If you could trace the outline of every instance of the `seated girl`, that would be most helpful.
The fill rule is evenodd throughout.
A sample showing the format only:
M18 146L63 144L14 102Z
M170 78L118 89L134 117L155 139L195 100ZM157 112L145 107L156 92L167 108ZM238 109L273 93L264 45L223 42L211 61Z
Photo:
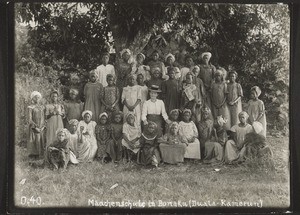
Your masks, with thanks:
M97 156L97 159L102 161L102 163L106 163L107 162L110 160L111 156L114 152L113 151L113 141L111 137L111 128L109 124L108 123L108 114L105 112L104 112L99 115L99 120L97 125L96 126L95 130L98 148L96 158Z
M96 122L91 120L92 118L92 112L88 110L82 112L82 114L83 120L80 121L77 129L79 133L79 139L78 158L79 162L92 162L97 152L97 142L95 132Z
M157 167L161 160L160 155L158 148L159 143L158 142L158 138L160 137L158 132L158 128L157 124L151 121L149 121L147 125L145 127L140 139L140 149L138 157L138 163L145 165L152 165L156 167Z
M172 122L176 122L179 123L179 118L180 110L178 109L174 109L172 110L171 110L169 114L169 118L170 122L168 123L166 123L165 131L166 133L169 132L169 127Z
M205 142L204 146L205 150L204 154L203 163L209 164L214 163L222 163L224 160L224 147L227 140L227 134L225 128L226 121L222 116L218 116L209 140Z
M188 143L187 139L179 135L178 128L179 126L177 122L173 122L170 124L170 128L167 134L166 134L161 138L158 139L159 144L160 143L159 147L161 152L162 158L163 161L170 164L176 164L184 161L184 157L186 149L186 147Z
M231 130L233 134L233 140L229 140L226 142L225 149L225 162L230 164L231 163L238 160L240 158L241 160L243 156L245 151L244 143L245 135L252 132L253 130L252 126L246 122L249 116L246 112L243 111L238 114L240 123L232 127Z
M69 162L70 158L70 153L68 137L67 138L68 134L69 133L67 129L61 128L63 129L58 129L56 132L56 140L53 141L46 149L46 163L52 168L56 170L60 169L58 168L63 168L63 172L66 168Z
M183 122L182 120L179 124L179 134L182 138L186 138L188 142L187 143L187 149L184 157L186 158L195 159L201 159L200 148L200 143L198 139L197 140L198 135L198 131L196 126L194 122L192 121L191 120L191 114L192 116L191 110L187 109L186 108L183 112Z
M135 117L133 113L128 113L126 116L126 121L124 125L123 126L123 135L122 144L124 148L124 160L127 161L131 162L131 160L133 156L133 154L137 154L139 150L140 145L139 140L141 135L141 131L140 126L138 126L135 122Z

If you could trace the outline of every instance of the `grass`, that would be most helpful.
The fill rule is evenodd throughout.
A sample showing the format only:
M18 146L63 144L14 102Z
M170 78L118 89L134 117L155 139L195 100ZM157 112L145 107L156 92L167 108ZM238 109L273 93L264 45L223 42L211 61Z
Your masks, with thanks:
M245 164L233 166L227 165L223 165L215 166L188 162L179 166L169 165L163 165L158 169L147 168L135 164L131 165L127 165L121 164L117 166L111 163L102 165L101 163L95 161L87 164L69 165L66 172L55 172L46 168L42 169L36 169L29 166L25 148L16 146L15 151L16 155L15 168L15 205L22 207L88 207L89 198L99 202L101 201L118 202L123 200L133 202L144 201L148 207L148 201L154 201L157 208L160 200L165 202L176 201L188 202L190 200L195 200L203 203L203 204L214 201L220 206L222 199L229 202L236 201L258 202L261 198L264 207L288 207L290 202L289 165L289 160L288 137L275 137L267 136L268 142L274 154L274 158L275 169L272 170L266 166L259 164L250 166ZM32 195L34 200L40 197L41 203L39 206L37 201L30 201ZM111 189L114 184L118 184L116 188ZM22 179L27 179L23 185ZM221 171L214 171L217 167Z

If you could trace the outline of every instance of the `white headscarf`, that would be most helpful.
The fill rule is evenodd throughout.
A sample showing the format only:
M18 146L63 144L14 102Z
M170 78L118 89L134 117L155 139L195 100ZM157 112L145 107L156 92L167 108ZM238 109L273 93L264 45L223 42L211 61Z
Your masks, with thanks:
M39 96L39 98L42 98L41 92L40 94L38 91L33 91L31 94L30 99L31 97L31 101L35 96Z

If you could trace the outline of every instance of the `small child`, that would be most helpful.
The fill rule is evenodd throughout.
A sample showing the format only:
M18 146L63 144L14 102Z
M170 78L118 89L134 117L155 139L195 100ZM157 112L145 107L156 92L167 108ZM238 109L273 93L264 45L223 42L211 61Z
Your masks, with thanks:
M140 102L141 110L142 110L144 102L148 100L148 88L145 83L144 81L144 77L143 74L138 74L137 77L137 83L140 89L141 93L140 92L141 96L141 104Z
M180 106L180 99L181 89L181 85L180 81L176 80L175 77L175 68L173 67L168 67L168 73L169 79L163 82L162 85L162 95L165 105L166 111L169 112L174 109L178 109Z
M127 113L131 112L134 114L135 118L135 124L136 122L139 127L141 123L141 105L140 107L141 99L141 94L140 87L137 85L135 85L135 77L134 75L130 75L128 78L128 83L127 87L124 87L123 90L121 101L124 105L123 111L124 115L127 115Z
M101 94L103 90L103 87L101 83L97 82L98 75L97 74L95 71L91 71L90 74L90 82L87 83L84 88L85 105L84 110L88 110L92 112L92 120L95 121L96 121L97 117L102 109L101 99Z
M137 75L142 74L145 80L146 81L147 81L151 79L150 72L150 67L148 65L144 65L144 61L146 57L145 56L143 53L139 53L138 55L137 53L136 59L136 63L133 68L134 74Z
M178 128L179 126L177 122L173 122L170 124L170 128L167 133L163 137L158 139L159 144L160 143L159 147L161 152L162 158L163 161L170 164L176 164L184 161L184 157L186 149L186 146L188 143L187 139L179 135L179 130Z
M185 109L183 112L183 122L182 120L179 124L179 134L182 138L186 138L188 142L187 143L187 149L184 157L186 158L195 159L201 159L200 147L200 143L198 139L198 132L197 128L195 124L191 119L192 112L188 109Z
M109 124L108 123L108 114L104 112L99 115L99 121L95 128L95 132L97 141L98 148L96 156L99 161L100 159L102 163L107 163L109 160L111 153L108 149L111 148L107 145L112 144L113 144L113 141L111 137L111 128Z
M113 149L110 151L114 151L114 153L111 153L112 160L116 163L118 163L122 158L122 146L123 128L123 113L119 111L114 113L113 120L111 124L112 132L112 138L114 142Z
M137 154L139 150L140 145L139 140L141 135L141 131L140 126L137 126L135 122L135 118L134 114L130 113L129 112L126 116L126 121L124 125L123 126L123 135L122 144L124 148L124 161L129 161L130 163L133 156L133 154Z
M97 73L98 79L97 81L102 84L103 87L106 87L108 84L107 79L107 75L112 75L114 78L115 74L115 69L113 65L109 64L108 64L110 56L110 54L106 52L102 55L102 64L96 68L95 72Z
M120 95L118 87L115 84L115 79L113 75L112 74L108 74L106 78L107 82L108 85L104 87L100 98L103 106L102 107L102 111L100 112L105 112L108 114L109 118L110 120L114 112L116 112L120 111L119 104Z
M78 99L78 93L79 93L77 89L70 89L69 93L69 97L70 99L65 101L64 104L66 118L65 119L67 123L66 124L65 122L67 129L69 125L68 122L72 119L80 120L81 118L81 112L82 114L84 104Z
M263 127L263 129L260 134L262 134L265 138L266 136L266 126L267 124L266 119L264 102L257 98L260 96L261 92L260 88L257 86L255 86L251 88L251 98L248 103L248 108L247 112L249 115L249 123L252 124L253 124L253 122L257 121L261 123Z
M241 97L243 97L243 93L242 88L240 84L236 82L237 74L235 71L232 71L228 73L229 78L229 82L227 85L227 102L229 110L231 122L231 127L237 124L238 124L239 120L238 119L238 115L242 110L242 106Z
M223 71L218 69L215 73L214 81L211 86L211 102L213 118L215 118L218 116L222 115L227 121L225 125L225 129L228 130L230 129L230 125L231 125L229 112L228 107L226 102L227 90L227 85L224 80L223 75L224 75Z

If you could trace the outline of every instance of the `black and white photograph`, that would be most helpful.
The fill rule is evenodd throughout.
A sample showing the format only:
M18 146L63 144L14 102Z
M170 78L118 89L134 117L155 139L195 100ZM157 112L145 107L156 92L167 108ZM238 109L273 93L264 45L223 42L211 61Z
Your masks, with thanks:
M38 3L22 2L14 3L14 94L15 108L14 154L13 204L19 208L87 208L110 209L205 209L209 208L262 210L268 208L290 208L291 202L289 105L290 77L290 6L284 3L269 4L137 2L104 2L42 2Z

